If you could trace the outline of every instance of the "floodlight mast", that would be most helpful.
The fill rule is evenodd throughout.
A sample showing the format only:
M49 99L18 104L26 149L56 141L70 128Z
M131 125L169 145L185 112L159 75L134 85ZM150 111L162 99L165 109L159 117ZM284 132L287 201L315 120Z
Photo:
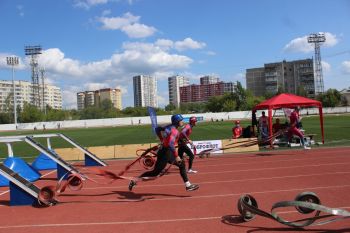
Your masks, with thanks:
M32 104L40 109L41 108L40 93L39 76L38 59L38 55L42 54L42 49L40 45L35 45L37 46L25 46L25 55L30 56L31 60L30 63L32 70Z
M315 69L315 95L316 95L324 93L324 86L322 69L321 56L320 49L321 43L325 42L326 40L324 33L313 33L308 36L308 43L313 43L315 48L315 63L314 61L315 66L314 71Z
M19 63L19 58L14 56L12 57L7 57L7 65L10 65L12 68L12 77L13 93L14 111L13 109L14 115L14 123L17 130L17 103L15 87L14 76L14 67L18 65Z

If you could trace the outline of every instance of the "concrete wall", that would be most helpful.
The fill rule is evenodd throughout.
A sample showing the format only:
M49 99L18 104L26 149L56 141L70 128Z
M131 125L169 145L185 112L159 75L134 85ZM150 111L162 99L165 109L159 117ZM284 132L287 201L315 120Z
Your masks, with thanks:
M18 123L17 129L22 130L33 130L35 127L39 130L43 130L44 124L46 129L57 129L59 124L61 128L77 128L100 127L106 127L110 126L112 127L119 126L132 125L147 124L151 124L150 117L146 116L147 117L134 117L116 118L100 119L82 120L60 121L47 122L27 123ZM235 112L207 113L192 114L198 117L203 117L203 121L220 120L247 119L251 119L251 111L239 111ZM350 113L350 107L338 107L334 108L323 108L323 114ZM311 108L309 109L303 109L301 112L302 115L318 115L318 108ZM158 116L157 118L158 124L165 124L170 123L170 115L166 115L164 116ZM15 130L16 128L14 124L4 124L0 126L0 131L8 131ZM274 116L284 116L283 110L274 110ZM262 112L258 110L257 117L259 117ZM184 117L188 117L193 116L185 113Z

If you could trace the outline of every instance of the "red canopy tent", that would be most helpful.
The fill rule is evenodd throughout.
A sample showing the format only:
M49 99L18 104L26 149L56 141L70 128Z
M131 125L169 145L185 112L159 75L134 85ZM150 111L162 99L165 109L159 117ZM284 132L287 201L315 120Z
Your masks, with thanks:
M257 109L258 110L268 109L269 129L269 135L272 135L272 110L274 109L289 108L293 108L297 106L304 107L318 107L319 111L320 118L320 122L322 138L322 143L324 143L324 135L323 120L322 103L318 101L295 95L287 93L283 93L281 94L273 97L261 103L254 107L253 111L254 113Z

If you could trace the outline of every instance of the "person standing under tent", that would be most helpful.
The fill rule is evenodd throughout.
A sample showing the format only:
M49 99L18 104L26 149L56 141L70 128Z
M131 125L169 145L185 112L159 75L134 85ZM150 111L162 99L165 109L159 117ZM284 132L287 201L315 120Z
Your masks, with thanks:
M188 171L186 172L191 173L197 173L197 171L193 170L192 169L193 161L195 156L194 155L190 148L187 146L187 142L188 143L192 145L192 147L194 147L193 143L189 138L192 132L192 128L196 125L197 119L196 117L192 116L189 120L189 124L186 124L181 131L179 138L179 142L178 145L179 145L178 149L178 153L179 157L183 160L184 153L186 153L188 157L189 155Z
M262 115L259 119L259 132L263 140L267 138L268 138L269 134L269 127L268 118L265 114L265 111L262 111Z
M240 125L240 121L238 120L235 121L235 125L232 129L232 138L235 139L236 139L242 136L243 129L242 128Z
M183 118L181 114L176 114L171 117L171 124L164 127L160 127L156 128L156 132L162 143L157 153L157 159L155 164L153 170L145 172L136 178L130 181L129 186L129 191L131 191L138 181L147 180L150 178L156 178L164 169L168 163L176 165L179 168L180 174L185 184L186 191L193 191L198 189L199 185L195 184L191 184L187 176L185 165L183 161L178 155L176 148L177 143L179 138L179 134L178 128L184 125Z
M290 118L290 126L288 132L288 139L290 140L294 134L295 135L298 136L302 145L304 148L305 149L311 149L311 147L306 146L303 133L302 133L298 127L300 121L300 117L299 110L300 112L300 107L296 106L298 107L295 107L293 112L291 113Z

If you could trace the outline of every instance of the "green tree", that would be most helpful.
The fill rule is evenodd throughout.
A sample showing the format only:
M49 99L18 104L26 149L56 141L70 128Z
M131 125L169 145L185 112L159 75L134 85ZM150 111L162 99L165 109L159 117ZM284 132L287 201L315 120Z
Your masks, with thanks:
M44 114L35 106L31 104L25 102L23 108L23 109L19 116L19 122L24 123L39 122L43 120L44 118Z
M104 99L101 103L101 107L102 111L108 111L114 108L112 101L108 99Z
M165 110L170 112L176 109L176 106L173 104L172 103L168 104L166 107L165 105Z
M206 109L210 112L222 112L223 110L223 104L224 104L223 100L224 100L223 96L212 96L208 101L206 105Z
M236 110L247 110L247 98L248 94L247 90L243 88L240 82L237 82L237 84L235 88L235 92L232 94L234 99L236 103Z
M339 91L335 89L328 89L327 92L323 93L324 94L319 94L317 97L318 100L321 101L323 106L326 107L333 107L340 106L341 104L341 95Z
M226 99L223 104L222 109L225 112L231 112L235 110L236 108L236 102L232 99Z

